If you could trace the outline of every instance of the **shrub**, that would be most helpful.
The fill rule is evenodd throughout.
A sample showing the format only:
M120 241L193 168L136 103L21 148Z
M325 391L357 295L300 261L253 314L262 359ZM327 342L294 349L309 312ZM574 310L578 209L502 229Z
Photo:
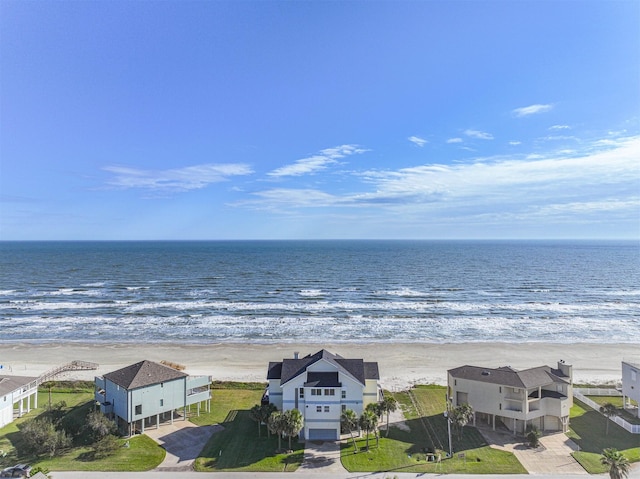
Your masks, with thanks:
M21 426L21 431L25 446L28 451L40 455L46 453L53 457L57 451L68 448L71 444L71 440L66 434L64 430L57 430L54 424L50 418L46 417L41 419L34 419L26 422Z
M110 420L99 411L93 411L86 415L86 422L85 426L94 442L95 441L99 441L104 438L115 433L117 428L115 423Z
M119 442L115 435L111 434L108 434L96 442L93 446L93 452L94 458L98 459L107 457L114 454L120 448Z

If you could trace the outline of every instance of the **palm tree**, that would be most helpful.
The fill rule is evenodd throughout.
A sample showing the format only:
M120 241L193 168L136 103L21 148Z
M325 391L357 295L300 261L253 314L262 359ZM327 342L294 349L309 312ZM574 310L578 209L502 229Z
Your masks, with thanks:
M604 450L600 459L602 464L608 467L610 479L624 479L629 475L630 465L626 457L615 448L608 448Z
M358 452L357 444L353 435L353 430L356 426L357 428L358 420L356 413L351 409L347 409L342 412L341 417L341 423L345 429L347 429L353 442L355 452Z
M382 417L383 411L381 403L377 402L373 402L375 403L368 403L365 409L374 413L379 420Z
M366 446L367 452L369 449L369 433L377 429L378 418L376 414L372 411L366 408L359 419L359 426L365 431L366 437Z
M601 407L600 408L600 412L607 417L606 424L606 430L605 435L608 435L609 424L610 420L608 419L616 415L617 415L617 409L615 405L609 402L607 402Z
M389 431L389 419L390 413L397 410L397 401L389 394L384 396L383 400L380 404L382 412L386 413L386 437L388 437Z
M262 413L262 407L259 405L255 405L251 408L250 413L251 419L257 422L259 437L261 437L261 433Z
M278 410L276 406L270 403L266 403L268 404L261 405L260 408L261 423L268 424L269 418L274 411ZM267 429L268 437L270 437L270 432L268 426Z
M268 429L273 433L278 435L278 450L281 450L281 437L284 431L284 418L282 413L278 411L274 411L270 416L268 420L267 425Z
M464 426L466 426L473 416L473 410L469 404L461 404L455 408L450 412L449 417L451 421L454 426L458 431L458 439L460 440L462 437Z
M284 426L283 431L288 437L289 446L289 450L291 450L291 441L292 437L297 435L304 425L304 419L302 415L298 409L291 409L283 412L283 418Z
M52 407L52 388L55 384L55 382L53 381L46 381L41 384L41 386L48 389L48 408L51 409Z

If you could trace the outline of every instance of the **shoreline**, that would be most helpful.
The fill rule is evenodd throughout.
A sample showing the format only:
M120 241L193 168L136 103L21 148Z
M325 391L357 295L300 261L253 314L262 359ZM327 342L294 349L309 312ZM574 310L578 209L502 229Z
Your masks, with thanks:
M95 377L145 359L159 362L165 360L185 366L185 372L194 375L209 375L214 380L249 381L266 382L267 363L293 357L294 352L299 352L301 357L324 349L348 358L357 358L378 362L382 386L391 390L404 389L414 384L429 383L446 384L446 370L466 364L488 367L511 366L518 369L547 365L554 367L560 358L573 366L575 383L611 383L621 380L621 360L640 360L638 345L629 343L551 343L538 342L404 343L385 342L365 343L220 343L207 344L157 343L97 343L83 342L43 343L23 341L13 342L0 342L0 374L24 376L37 376L54 367L76 360L98 363L98 370L65 372L57 378L91 380Z

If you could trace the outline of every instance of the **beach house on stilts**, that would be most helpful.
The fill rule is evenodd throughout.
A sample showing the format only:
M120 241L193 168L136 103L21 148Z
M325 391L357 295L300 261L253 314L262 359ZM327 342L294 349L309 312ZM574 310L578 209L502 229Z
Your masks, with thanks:
M198 416L202 406L210 411L210 388L211 378L207 376L191 376L181 371L165 365L145 360L95 378L95 399L102 412L116 421L120 430L129 435L144 433L146 427L158 427L164 422L173 423L174 419L180 418L186 420L191 406L195 405Z
M572 375L572 366L559 361L556 368L544 366L523 370L517 370L508 366L497 368L487 368L465 365L448 371L448 407L454 408L463 404L469 404L473 410L473 425L485 425L494 429L503 427L515 434L524 434L528 427L534 427L541 431L568 431L570 410L573 404Z

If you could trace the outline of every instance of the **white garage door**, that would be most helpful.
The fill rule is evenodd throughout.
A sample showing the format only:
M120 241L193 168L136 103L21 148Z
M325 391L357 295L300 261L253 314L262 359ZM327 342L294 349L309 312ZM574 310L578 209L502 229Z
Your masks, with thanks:
M337 431L334 429L309 429L309 440L336 440L338 439L337 435Z

